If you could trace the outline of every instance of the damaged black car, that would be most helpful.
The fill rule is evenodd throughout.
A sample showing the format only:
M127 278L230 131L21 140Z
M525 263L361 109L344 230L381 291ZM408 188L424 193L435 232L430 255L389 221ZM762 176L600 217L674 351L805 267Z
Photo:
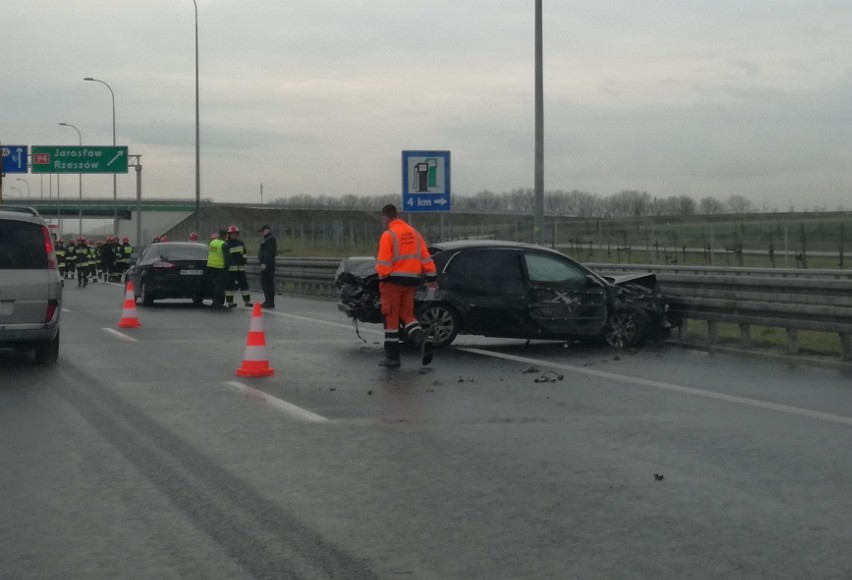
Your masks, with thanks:
M637 347L649 340L667 337L673 324L667 317L667 306L653 273L614 277L600 275L560 252L536 245L505 241L461 240L434 244L430 248L438 273L438 289L431 291L424 285L418 288L415 301L418 319L437 346L448 346L460 334L505 338L556 340L601 340L616 348ZM351 257L343 260L337 272L335 281L339 296L338 309L358 322L381 323L380 299L374 257Z

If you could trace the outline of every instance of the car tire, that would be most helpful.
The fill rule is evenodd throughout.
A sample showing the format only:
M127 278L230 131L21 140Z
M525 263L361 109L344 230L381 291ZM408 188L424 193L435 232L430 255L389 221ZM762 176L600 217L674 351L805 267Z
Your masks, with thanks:
M192 298L192 301L195 306L202 306L204 298L200 296L196 296Z
M617 310L608 318L605 325L603 338L609 346L616 348L631 348L641 346L648 337L651 326L651 319L646 311L636 308L626 308Z
M144 281L140 283L140 295L141 301L144 306L149 306L153 305L154 300L154 296L148 289L147 285Z
M450 307L441 303L431 303L422 307L418 311L417 317L423 329L426 336L432 338L435 347L445 347L451 344L458 334L460 329L460 319L457 313Z
M51 365L56 363L59 355L60 331L58 331L54 339L42 342L37 344L34 351L36 363L40 365Z

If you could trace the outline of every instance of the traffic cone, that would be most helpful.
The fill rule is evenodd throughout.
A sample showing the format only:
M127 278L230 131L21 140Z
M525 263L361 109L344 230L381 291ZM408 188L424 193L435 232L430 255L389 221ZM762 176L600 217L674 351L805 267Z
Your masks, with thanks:
M262 309L260 303L254 303L249 332L247 338L245 353L241 368L236 371L236 376L249 377L259 377L270 376L274 374L274 369L269 367L266 351L265 337L262 325Z
M141 326L137 316L136 307L136 302L134 288L132 282L128 281L126 287L124 305L121 319L118 324L118 328L135 328Z

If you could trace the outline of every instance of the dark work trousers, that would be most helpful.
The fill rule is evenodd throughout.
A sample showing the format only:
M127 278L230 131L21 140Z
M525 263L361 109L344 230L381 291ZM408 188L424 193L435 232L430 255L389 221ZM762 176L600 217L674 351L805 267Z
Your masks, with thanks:
M274 269L274 268L267 267L261 274L261 285L264 296L264 303L268 305L274 305L275 301Z
M212 306L217 307L223 307L225 300L225 288L226 284L229 279L228 271L223 268L214 268L208 267L208 272L213 284L213 297Z

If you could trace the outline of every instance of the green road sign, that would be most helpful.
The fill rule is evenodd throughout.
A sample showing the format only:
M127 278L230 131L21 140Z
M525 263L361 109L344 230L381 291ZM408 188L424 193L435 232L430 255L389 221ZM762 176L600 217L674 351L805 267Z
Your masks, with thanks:
M31 146L31 172L55 174L66 173L76 174L81 173L128 173L128 148L124 146Z

